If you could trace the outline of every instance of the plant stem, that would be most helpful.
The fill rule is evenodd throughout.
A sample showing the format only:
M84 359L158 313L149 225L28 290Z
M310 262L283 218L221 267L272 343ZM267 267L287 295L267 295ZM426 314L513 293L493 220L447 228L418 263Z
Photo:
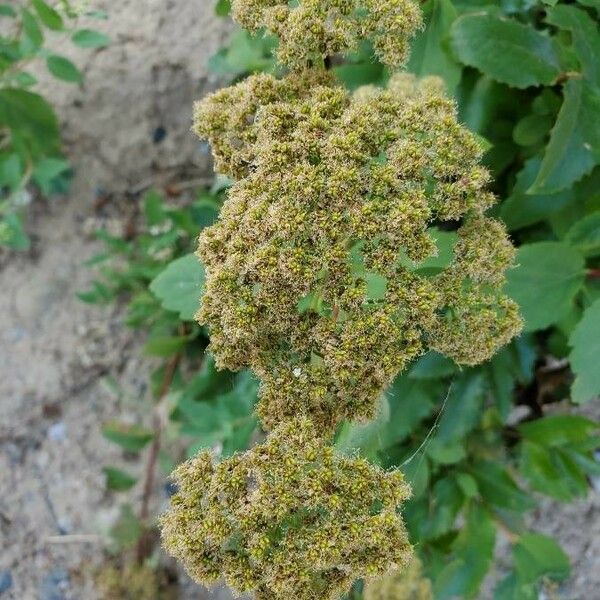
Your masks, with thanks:
M142 501L139 518L143 524L148 518L149 514L150 501L154 485L156 469L161 445L161 438L164 425L164 407L162 401L168 393L174 377L176 370L182 355L178 353L171 359L166 368L164 379L158 395L158 401L154 409L153 422L153 431L154 435L148 456L148 460L146 465ZM148 535L147 529L141 534L137 544L136 558L138 563L142 563L149 555L152 549L152 542Z

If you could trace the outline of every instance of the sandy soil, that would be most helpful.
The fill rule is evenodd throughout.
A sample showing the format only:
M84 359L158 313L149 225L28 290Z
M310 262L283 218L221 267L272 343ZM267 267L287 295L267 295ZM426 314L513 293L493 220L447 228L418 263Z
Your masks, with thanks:
M109 11L109 20L89 24L108 33L114 41L109 48L93 52L77 50L60 41L54 42L85 71L85 84L79 87L53 82L40 71L43 88L56 107L64 126L65 147L75 166L76 174L69 198L58 198L32 207L28 228L35 242L32 254L0 257L0 547L0 597L18 600L91 600L97 596L92 584L92 571L103 555L103 534L115 520L122 497L105 492L102 467L108 464L123 466L135 474L142 466L102 438L99 426L110 417L139 422L150 411L146 388L148 366L140 361L139 342L123 325L120 310L85 306L75 294L86 289L93 274L82 264L100 249L87 235L90 217L96 218L94 202L104 192L129 201L122 193L173 178L208 174L210 166L207 153L189 132L193 100L220 84L207 72L206 61L228 37L229 24L213 16L213 0L127 0L95 4ZM205 598L199 588L188 586L183 598ZM129 495L130 502L139 506L139 485ZM157 144L155 131L161 127L165 138ZM159 492L156 502L167 501ZM109 382L118 381L117 391Z
M108 192L127 204L127 192L172 178L204 176L210 167L206 149L188 133L192 101L220 84L205 68L206 59L226 40L230 26L212 15L212 0L126 0L105 3L110 19L93 25L109 33L115 42L108 48L93 53L63 49L81 66L87 77L83 87L71 87L43 79L43 85L56 105L65 127L66 148L77 170L70 196L33 206L28 226L35 240L33 253L0 259L0 600L92 600L98 596L91 573L103 556L103 534L115 519L122 498L105 491L102 467L108 464L119 465L134 473L142 470L138 460L124 455L100 436L100 423L110 418L143 422L149 406L146 389L148 365L139 358L140 341L123 326L121 309L90 307L81 303L74 294L86 288L93 274L81 265L99 249L86 233L97 196ZM533 518L534 529L556 535L574 560L574 576L558 597L592 600L600 587L600 495L597 491L588 498L567 507L545 502ZM184 580L180 599L207 598L206 593ZM128 496L133 505L140 504L138 486ZM158 482L157 504L167 502ZM161 127L167 136L157 144L155 133ZM224 590L211 597L229 598Z

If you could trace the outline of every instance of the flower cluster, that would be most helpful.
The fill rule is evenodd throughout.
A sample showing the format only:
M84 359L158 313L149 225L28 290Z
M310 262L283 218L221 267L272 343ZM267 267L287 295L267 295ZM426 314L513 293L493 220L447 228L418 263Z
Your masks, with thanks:
M394 75L387 89L365 88L352 95L325 77L308 72L279 80L267 75L255 76L198 104L195 130L211 141L220 169L238 180L230 191L219 221L201 235L199 254L207 270L207 283L198 320L211 328L211 348L220 366L235 370L250 366L262 379L259 413L267 429L296 414L310 415L322 431L330 431L343 419L372 419L379 394L410 361L431 347L466 365L483 361L514 336L521 326L515 304L501 293L505 272L515 252L501 223L482 216L495 199L485 188L489 174L478 164L482 152L476 139L457 122L454 104L442 95L440 79L427 78L420 82L408 74ZM437 253L434 224L455 221L460 225L452 263L434 274L422 266Z
M409 489L400 472L385 472L362 459L336 456L306 418L287 422L273 431L264 443L215 465L206 451L179 467L174 474L180 490L172 499L173 509L162 518L163 538L166 549L181 561L194 579L208 584L223 577L230 586L241 592L253 592L257 600L292 598L296 600L337 600L357 577L372 577L384 574L389 568L402 568L411 558L411 549L398 508L409 496Z
M422 25L421 14L417 3L412 0L323 0L303 0L292 7L287 0L232 0L232 16L246 29L256 32L263 28L280 37L278 57L281 62L293 68L304 68L310 63L338 53L346 53L356 49L361 39L368 37L372 40L376 54L386 64L396 67L401 66L407 59L410 39Z
M364 592L364 600L433 600L433 593L430 580L423 576L421 562L416 558L413 559L404 570L396 570L389 573L382 577L370 581L366 584Z
M516 305L502 293L505 273L515 253L502 224L483 215L495 199L486 189L490 175L480 166L481 150L477 139L458 123L454 104L444 96L442 81L433 77L418 81L409 74L395 74L385 89L367 86L351 94L321 67L323 58L355 49L360 38L370 36L377 54L391 66L404 62L409 38L421 22L413 0L233 0L233 17L252 31L264 28L280 36L279 58L292 69L284 79L257 74L196 104L194 131L212 144L218 170L235 180L217 223L202 232L198 253L206 269L206 283L198 320L210 328L211 348L219 367L238 370L249 366L262 380L258 412L269 435L264 443L215 465L207 452L176 469L179 491L162 522L166 550L182 560L194 580L209 584L223 577L234 589L253 592L257 600L337 600L357 578L367 578L367 598L431 599L431 588L416 565L400 582L394 574L375 584L373 578L405 568L412 551L398 510L410 493L399 471L385 472L361 459L337 456L327 444L340 421L373 418L379 395L412 359L433 348L461 363L474 364L489 357L521 329ZM441 239L454 239L452 247L440 252Z

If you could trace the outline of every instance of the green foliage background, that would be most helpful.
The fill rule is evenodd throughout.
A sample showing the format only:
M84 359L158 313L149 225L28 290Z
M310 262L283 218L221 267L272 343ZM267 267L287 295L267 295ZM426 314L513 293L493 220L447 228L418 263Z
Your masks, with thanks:
M546 581L569 578L569 561L555 539L527 530L525 515L536 507L540 493L566 503L588 493L590 476L600 474L593 452L600 444L597 424L573 412L562 399L580 405L600 395L600 41L597 0L570 3L506 0L490 3L480 0L429 0L423 4L427 27L415 39L408 69L419 75L436 74L444 79L459 108L461 120L487 143L486 164L494 176L494 191L502 201L492 210L505 222L519 248L516 268L511 271L507 291L521 306L526 331L485 365L464 369L434 352L421 357L385 394L378 419L364 427L346 423L337 434L337 451L359 453L386 467L401 467L413 485L414 494L405 511L408 528L439 600L476 597L493 561L495 544L500 531L512 542L512 569L495 588L495 600L533 600ZM219 180L211 191L202 192L190 206L175 207L153 192L143 200L144 231L129 242L101 234L108 250L93 261L104 276L81 299L90 302L110 302L125 291L129 298L128 325L148 331L145 353L163 360L153 377L155 395L170 410L169 436L186 441L189 456L202 447L217 447L224 457L247 447L258 436L252 410L258 384L249 373L217 373L210 357L204 355L208 333L193 321L204 273L192 254L198 232L215 220L227 183ZM237 31L228 46L210 60L213 70L234 80L253 72L276 69L271 54L276 41ZM367 44L347 62L333 67L339 78L351 89L366 84L384 84L390 74L374 60ZM103 429L106 437L129 451L141 451L157 433L111 423ZM107 483L114 490L126 490L137 482L128 474L108 466ZM162 460L166 467L183 457L171 455L163 444ZM454 251L452 235L443 237L445 254ZM219 0L216 12L226 16L229 3Z
M74 84L82 83L83 75L69 59L50 50L47 45L49 39L68 38L74 45L84 48L100 48L110 42L104 34L91 29L77 29L76 24L78 13L67 0L55 3L44 0L25 0L8 4L0 3L0 244L15 250L26 250L31 244L22 224L22 211L32 198L28 188L33 187L47 196L67 190L72 168L62 153L58 120L50 103L35 91L37 80L30 70L32 63L43 61L51 75L59 80ZM104 19L104 13L96 12L88 15Z

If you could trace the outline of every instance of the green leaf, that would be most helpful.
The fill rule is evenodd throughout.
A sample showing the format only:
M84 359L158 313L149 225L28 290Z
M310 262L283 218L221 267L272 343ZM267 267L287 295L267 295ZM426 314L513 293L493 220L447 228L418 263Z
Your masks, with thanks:
M456 464L465 458L467 454L464 446L461 442L457 441L446 443L442 442L439 438L435 438L430 441L426 447L426 452L433 462L436 463L445 465Z
M454 250L458 237L456 232L452 231L444 231L437 228L431 228L429 232L435 243L437 248L437 255L430 257L419 263L415 264L408 261L405 265L410 269L414 270L418 274L424 276L436 275L451 264L454 258Z
M527 584L521 583L515 573L512 573L499 583L495 590L494 596L494 600L539 600L537 588L532 584Z
M15 250L22 251L28 250L30 246L30 241L23 228L22 222L18 215L8 213L0 221L0 244Z
M13 7L9 5L5 4L0 4L0 16L13 17L13 18L17 16L17 14Z
M520 89L531 86L552 84L560 74L559 55L555 44L552 39L530 27L515 21L487 14L471 14L462 16L454 22L451 30L452 46L459 59L465 64L476 68L498 81Z
M177 312L183 320L193 320L198 308L205 278L204 269L198 258L193 254L189 254L170 263L150 284L150 289L159 300L166 310Z
M274 59L269 55L272 44L268 38L252 37L247 31L238 31L231 39L229 47L221 50L209 60L209 67L218 74L235 77L248 73L267 71L274 65Z
M594 257L600 255L600 212L597 211L584 217L572 225L565 237L565 241L581 252L585 257Z
M571 501L579 496L584 496L588 490L588 485L585 473L573 458L559 449L543 446L525 440L521 445L520 466L520 471L527 481L531 488L544 494L564 502Z
M600 55L600 34L598 30L598 26L585 11L572 5L565 5L561 4L547 10L546 17L547 22L557 27L571 32L575 51L582 67L583 74L594 84L600 86L600 63L597 59Z
M73 43L78 46L85 48L99 48L107 46L111 41L110 37L98 31L89 29L83 29L75 32L71 38Z
M336 441L335 445L338 452L346 454L351 454L358 450L362 456L372 459L374 459L377 453L382 447L383 436L382 431L388 425L390 414L390 409L388 401L386 397L382 395L380 402L376 418L366 423L347 424L343 429L341 434Z
M530 189L530 193L541 194L554 193L569 187L592 170L600 160L600 123L596 116L600 113L600 89L580 78L568 80L564 87L564 101L551 135L538 176Z
M139 452L152 440L154 436L153 432L146 429L140 426L134 425L124 425L117 422L111 422L102 427L102 433L105 438L115 443L127 451L132 452Z
M572 370L575 375L575 380L572 387L571 395L574 402L581 403L589 400L600 394L600 370L599 366L600 348L600 298L586 309L580 322L576 327L570 338L569 343L572 348L569 358Z
M31 43L33 50L40 48L44 40L44 35L34 15L30 11L25 8L23 8L21 12L23 31L27 39Z
M0 187L9 187L11 191L15 192L21 187L24 174L23 166L23 162L19 154L13 152L13 153L0 157Z
M433 413L436 405L442 401L446 393L446 386L437 382L413 380L405 376L399 376L387 394L390 410L389 422L382 434L381 447L386 448L404 440L422 421Z
M535 508L536 504L532 497L521 490L516 484L512 478L499 463L490 461L479 461L473 466L472 474L476 480L482 497L490 504L497 507L518 512L523 512Z
M535 157L526 162L519 173L511 194L502 204L500 208L500 215L510 231L516 230L533 224L546 219L564 208L573 200L574 194L572 189L568 189L555 194L532 194L527 192L537 178L541 165L541 158Z
M103 468L103 471L106 477L106 485L108 489L115 491L126 491L132 488L136 483L136 478L125 472L117 468L108 466Z
M450 28L457 16L457 12L450 0L431 0L423 6L424 19L426 24L425 30L416 36L412 45L411 56L407 69L421 77L427 75L436 75L444 79L449 92L453 93L461 77L462 68L451 55L447 46Z
M126 504L121 507L120 517L110 531L110 536L114 543L117 551L134 546L137 542L142 534L142 526L130 505Z
M163 336L159 335L150 338L144 346L143 351L145 355L166 358L174 355L182 350L190 339L186 336Z
M490 516L481 506L475 504L470 507L467 515L466 522L452 548L456 558L446 566L436 578L434 591L436 600L450 600L458 597L469 598L475 597L486 574L492 562L495 544L496 528Z
M32 4L38 15L42 23L48 28L55 31L61 31L64 27L63 19L60 14L43 0L32 0Z
M516 384L514 370L513 371L514 359L510 348L503 348L487 363L488 377L496 405L503 421L506 421L513 405L513 391Z
M353 90L361 86L369 84L376 84L381 82L384 72L383 67L380 63L372 62L360 62L358 63L348 63L334 67L333 70L336 76L348 89Z
M13 145L23 151L26 155L36 159L44 156L60 154L60 145L58 121L51 106L40 95L16 88L5 88L0 90L0 125L8 127L11 131Z
M519 425L519 431L523 437L531 441L544 446L558 446L583 442L589 438L591 434L597 430L600 426L598 423L579 415L553 415Z
M231 8L231 0L217 0L215 8L215 15L223 17L229 15Z
M519 580L524 583L533 583L543 576L558 580L564 580L569 576L570 570L569 559L556 541L542 534L524 534L513 548L513 559Z
M50 73L57 78L68 82L81 83L83 80L83 75L79 70L70 60L65 57L57 55L50 55L46 60L47 67Z
M479 421L483 408L486 392L484 376L479 370L472 370L464 373L453 383L447 398L444 411L440 420L436 438L446 443L460 439L473 429Z
M437 481L428 497L407 508L407 519L411 519L418 532L418 538L420 542L437 538L447 533L453 528L458 514L464 503L464 496L453 478L447 477Z
M451 359L440 354L434 351L430 351L419 359L410 370L408 377L412 379L438 379L447 377L454 374L458 371L458 366Z
M51 193L53 183L57 178L66 173L71 169L71 165L65 160L61 158L45 158L35 164L33 174L33 179L43 192L47 194Z
M530 114L518 121L513 131L513 140L519 145L525 147L537 145L541 143L549 132L553 124L553 118L549 115Z
M533 331L543 329L561 320L570 311L575 297L582 287L585 276L585 264L582 256L568 245L561 242L541 242L522 246L518 250L516 262L517 266L509 271L506 291L519 305L525 321L525 331Z

